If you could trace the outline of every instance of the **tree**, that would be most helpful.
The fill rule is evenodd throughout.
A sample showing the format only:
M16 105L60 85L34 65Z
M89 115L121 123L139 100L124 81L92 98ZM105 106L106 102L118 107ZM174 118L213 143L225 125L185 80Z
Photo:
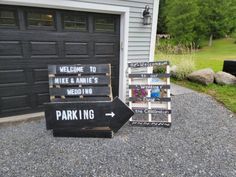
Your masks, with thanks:
M190 45L197 40L197 32L195 31L197 23L198 15L199 15L198 0L190 0L186 1L176 0L168 0L166 1L167 5L165 9L166 17L166 23L167 29L169 33L174 40L176 44L179 44Z
M157 32L159 34L165 34L167 33L166 22L166 12L165 14L166 6L166 0L160 0L159 9L158 21Z
M205 30L205 35L209 37L209 46L213 45L212 44L212 40L218 38L224 37L232 32L235 28L235 15L236 11L234 9L236 5L234 0L199 0L199 6L201 10L200 16L199 20L203 22Z

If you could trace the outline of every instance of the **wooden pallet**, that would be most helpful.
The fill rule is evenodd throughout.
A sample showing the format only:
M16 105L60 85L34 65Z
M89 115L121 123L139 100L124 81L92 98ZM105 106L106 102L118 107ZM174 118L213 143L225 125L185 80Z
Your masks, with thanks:
M129 107L135 112L135 116L130 119L130 124L138 126L148 126L152 127L154 126L171 127L171 108L170 85L170 67L168 61L161 61L159 62L152 62L130 63L128 64L129 94ZM151 97L151 90L157 88L162 91L160 97ZM153 74L153 67L165 67L166 73L157 73ZM142 91L143 92L148 94L144 96L143 95L139 96L134 96L134 90L138 90L138 92ZM156 120L161 115L166 115L165 120ZM154 82L151 80L158 79L158 81ZM142 69L142 71L137 71L138 69Z
M60 102L60 101L64 102L69 101L96 101L98 100L111 101L113 97L112 95L111 78L111 64L97 64L95 65L66 65L67 69L66 68L64 72L60 72L60 67L64 67L64 65L49 65L48 69L49 73L49 87L50 101L53 102ZM72 72L72 70L68 70L68 68L78 68L78 66L82 66L85 71L81 72L78 71ZM91 72L92 66L95 68L100 68L100 70L98 71Z

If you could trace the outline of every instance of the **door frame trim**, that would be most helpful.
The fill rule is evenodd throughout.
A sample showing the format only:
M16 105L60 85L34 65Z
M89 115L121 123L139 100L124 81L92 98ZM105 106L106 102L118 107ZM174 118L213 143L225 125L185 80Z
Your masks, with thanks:
M1 4L7 5L26 6L44 8L60 9L65 10L92 12L111 14L116 14L120 15L120 53L119 80L119 97L122 101L126 102L126 73L128 62L128 46L129 24L129 18L130 10L128 7L111 5L107 5L91 3L77 2L76 1L64 0L51 1L45 0L36 0L38 1L32 0L1 0L0 3Z

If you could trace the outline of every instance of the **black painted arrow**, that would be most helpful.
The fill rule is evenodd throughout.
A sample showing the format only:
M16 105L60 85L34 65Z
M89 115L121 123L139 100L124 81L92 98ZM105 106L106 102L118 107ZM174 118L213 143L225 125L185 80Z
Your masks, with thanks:
M97 101L83 102L77 102L55 103L45 103L45 113L47 129L55 129L78 128L89 128L104 127L108 127L115 132L117 132L129 119L134 113L132 110L117 97L111 102L105 101L101 102Z

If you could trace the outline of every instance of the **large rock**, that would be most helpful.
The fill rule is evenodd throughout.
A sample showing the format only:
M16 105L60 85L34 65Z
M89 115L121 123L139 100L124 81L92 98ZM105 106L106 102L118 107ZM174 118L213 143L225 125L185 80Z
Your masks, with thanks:
M215 75L215 81L217 84L224 85L229 85L236 84L236 78L235 76L225 72L220 71L221 72L217 72Z
M210 68L205 68L207 69L203 69L201 70L195 71L189 75L188 76L187 78L192 81L200 83L204 85L206 85L210 84L214 82L214 71Z
M172 65L174 66L170 67L170 72L172 77L176 77L177 67L176 65Z

